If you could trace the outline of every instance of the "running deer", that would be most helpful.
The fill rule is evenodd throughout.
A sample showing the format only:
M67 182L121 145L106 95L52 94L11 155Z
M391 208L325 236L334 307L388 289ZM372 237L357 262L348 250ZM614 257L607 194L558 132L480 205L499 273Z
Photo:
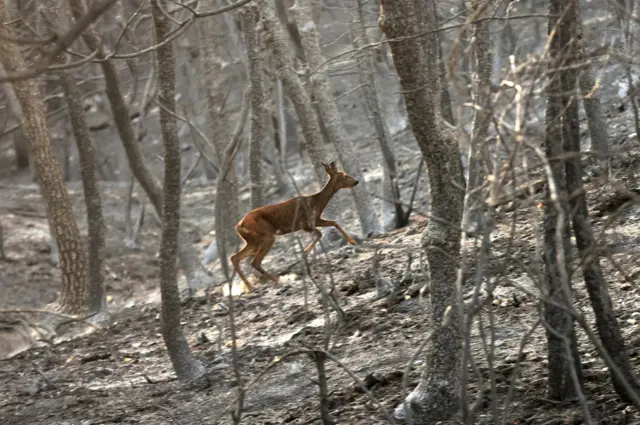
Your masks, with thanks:
M229 257L231 262L244 284L246 292L251 292L253 288L240 268L240 263L245 259L253 255L251 266L265 277L277 284L278 277L264 270L261 265L263 260L275 242L277 235L282 235L301 230L313 234L313 241L304 249L307 256L322 237L322 232L316 228L334 226L351 245L357 243L336 221L323 219L321 216L329 201L338 190L356 186L359 181L346 173L337 170L335 162L327 164L321 163L329 177L328 181L322 189L315 194L295 197L276 204L259 207L247 213L235 227L236 232L245 243L244 247Z

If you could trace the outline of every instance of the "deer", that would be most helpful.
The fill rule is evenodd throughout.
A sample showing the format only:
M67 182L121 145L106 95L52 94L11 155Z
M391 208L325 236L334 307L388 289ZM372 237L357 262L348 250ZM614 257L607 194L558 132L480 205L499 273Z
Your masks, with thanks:
M303 250L308 256L322 236L322 232L317 227L335 227L349 244L355 245L356 241L336 221L324 219L321 216L331 198L341 189L352 188L359 184L357 180L345 172L337 170L336 164L332 160L329 164L321 163L329 179L319 192L309 195L298 196L281 202L256 208L247 213L235 226L235 231L244 242L244 246L237 252L231 255L229 259L244 285L244 292L248 293L255 290L240 268L241 262L253 255L250 265L264 277L275 283L279 283L279 277L264 270L261 264L267 254L274 244L277 236L283 235L299 231L304 231L313 235L312 242Z

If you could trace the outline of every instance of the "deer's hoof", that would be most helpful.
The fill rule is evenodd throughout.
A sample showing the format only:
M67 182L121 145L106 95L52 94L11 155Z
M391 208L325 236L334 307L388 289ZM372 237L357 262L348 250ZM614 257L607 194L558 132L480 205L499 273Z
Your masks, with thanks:
M349 238L348 241L348 243L352 245L356 245L357 243L353 238Z

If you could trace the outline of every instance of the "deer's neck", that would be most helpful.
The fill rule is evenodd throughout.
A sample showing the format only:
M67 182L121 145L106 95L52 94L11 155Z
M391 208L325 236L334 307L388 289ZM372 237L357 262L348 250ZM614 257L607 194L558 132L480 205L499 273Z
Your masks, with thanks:
M317 210L316 214L320 215L325 208L332 197L336 192L334 185L331 179L330 179L321 190L313 195L312 196L315 202Z

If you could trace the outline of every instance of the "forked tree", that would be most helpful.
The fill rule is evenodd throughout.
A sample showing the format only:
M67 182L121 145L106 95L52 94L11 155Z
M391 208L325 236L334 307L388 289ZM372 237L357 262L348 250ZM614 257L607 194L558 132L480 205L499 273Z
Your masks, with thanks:
M158 216L162 217L163 194L161 186L147 165L139 145L134 129L128 106L121 89L116 68L113 62L107 59L107 54L95 27L89 27L82 34L82 39L91 51L95 52L104 76L105 92L109 102L117 130L126 153L130 169L150 200ZM181 233L179 243L178 258L190 288L208 287L213 284L213 278L202 265L199 260L197 251L191 244L183 229ZM78 20L87 13L87 7L84 0L69 0L73 17Z
M62 312L75 315L84 315L87 311L88 290L86 257L79 230L68 193L64 183L60 165L52 150L50 133L47 124L43 100L34 79L16 80L13 86L22 111L22 129L29 140L30 157L34 164L38 182L46 204L47 214L51 221L60 256L61 284L61 292L56 302L52 307ZM10 41L14 39L8 26L4 25L0 28L0 61L8 74L28 70L17 45ZM0 2L0 21L5 22L7 17L4 2Z
M167 3L162 0L152 0L151 5L155 31L155 40L158 45L156 52L158 75L158 100L162 107L160 111L160 123L164 146L164 178L162 226L160 256L161 322L161 331L174 368L179 379L184 380L194 379L204 374L205 368L192 354L180 324L180 299L177 281L177 272L176 255L179 245L180 219L181 169L180 149L175 112L175 60L171 43L160 44L170 36L171 30L167 13L163 8Z
M422 244L429 267L429 321L433 329L432 341L427 345L425 367L418 385L395 412L396 417L411 419L414 424L430 424L449 418L458 411L460 400L460 376L462 340L460 315L456 287L457 271L460 265L461 225L465 183L459 153L457 136L449 124L437 113L439 97L437 55L438 50L437 39L433 32L435 21L435 0L416 2L412 0L383 0L378 22L390 43L393 58L403 91L409 122L427 166L429 183L429 223L423 235ZM418 5L426 8L427 23L418 19ZM421 44L419 34L428 39Z

